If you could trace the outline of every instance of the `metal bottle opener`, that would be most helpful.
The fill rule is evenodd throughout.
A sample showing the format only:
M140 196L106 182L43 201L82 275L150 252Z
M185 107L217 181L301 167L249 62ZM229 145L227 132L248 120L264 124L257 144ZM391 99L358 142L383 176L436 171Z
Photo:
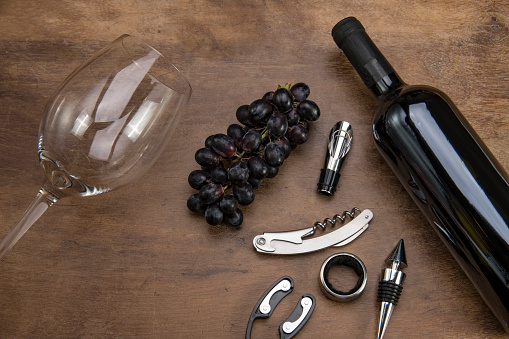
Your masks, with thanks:
M338 229L334 231L321 236L308 239L302 239L314 234L319 226L324 230L328 223L334 225L339 220L343 223L347 215L353 219L355 211L361 211L355 207L351 212L345 211L342 215L336 214L332 219L326 218L322 223L316 222L313 226L299 230L268 233L256 236L253 240L253 245L258 252L269 254L282 254L286 255L307 253L317 251L331 246L336 247L342 246L348 244L359 236L368 228L369 224L373 217L373 212L367 208L351 221Z

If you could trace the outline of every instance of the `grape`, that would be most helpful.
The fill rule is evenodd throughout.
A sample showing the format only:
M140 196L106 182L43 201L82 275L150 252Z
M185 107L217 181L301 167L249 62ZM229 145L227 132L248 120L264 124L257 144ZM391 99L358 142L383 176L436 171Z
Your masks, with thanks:
M242 139L246 132L244 128L240 125L236 124L232 124L228 127L227 131L227 135L232 138L237 146L239 146Z
M254 152L258 150L262 142L262 136L258 131L254 130L250 130L248 131L247 131L243 138L241 142L241 147L245 152L250 153Z
M217 134L212 137L211 141L211 145L214 151L220 155L224 157L229 158L233 156L233 155L237 150L234 140L230 137L224 134Z
M212 149L212 140L214 136L215 135L210 135L212 136L207 137L205 141L205 147L208 148Z
M243 105L239 107L236 112L236 117L239 122L247 126L252 127L255 125L251 118L250 119L248 108L249 110L249 105Z
M273 103L272 102L274 96L274 92L272 91L271 91L267 92L267 93L263 95L262 99L268 101L269 103Z
M241 225L243 221L243 214L241 210L239 209L236 210L236 211L231 214L224 215L224 219L227 224L233 227L237 227Z
M293 126L298 124L300 120L300 115L297 113L295 108L290 111L291 112L286 113L287 120L288 124L288 126Z
M286 137L282 137L273 141L280 146L283 150L285 155L285 159L288 158L291 152L292 148L291 149L291 144L287 138Z
M261 158L257 156L251 156L248 161L247 163L249 170L250 175L254 178L258 179L262 179L266 177L268 174L268 166L266 162Z
M205 204L211 204L215 202L220 200L223 196L224 195L224 191L223 187L219 184L213 183L208 183L201 188L198 194L198 196L201 202Z
M246 182L249 177L249 170L247 164L242 161L238 161L233 163L230 167L228 171L228 178L232 184L242 184Z
M301 102L305 100L306 100L310 93L310 89L308 85L304 83L295 83L290 89L291 92L296 102Z
M262 179L257 179L253 177L250 176L247 181L252 187L254 191L255 190L260 187L261 183L262 183Z
M288 112L292 109L294 101L292 94L288 89L283 87L276 90L273 96L273 100L272 101L276 109L282 113L284 113Z
M279 169L278 167L268 166L268 171L267 178L271 178L275 177L278 173Z
M303 100L297 107L297 113L303 118L310 121L315 121L319 118L320 114L320 110L317 104L314 102L310 100Z
M198 190L204 185L208 182L210 181L211 177L206 171L202 170L194 170L189 174L188 181L189 185L193 188Z
M235 112L238 123L233 123L228 126L226 133L213 134L206 138L204 147L195 152L195 160L202 168L189 173L188 184L199 192L188 197L187 206L190 211L204 214L207 222L211 225L217 225L223 222L233 227L239 227L243 221L243 213L239 206L251 204L255 198L255 190L259 188L265 178L274 178L279 172L279 168L290 154L292 149L305 142L309 135L309 121L316 121L320 115L320 110L314 101L308 100L310 89L306 83L297 83L293 85L286 83L285 87L278 86L278 90L266 92L261 99L254 100L250 105L240 105Z
M286 116L281 113L277 112L272 114L267 123L267 130L272 137L277 138L284 136L286 134L288 127L288 122Z
M257 99L249 105L249 109L248 110L250 119L257 122L258 121L264 120L266 118L271 114L273 109L271 104L265 100L261 99Z
M274 142L269 142L264 149L264 156L265 160L269 166L278 167L283 164L285 158L285 154L283 148L276 143Z
M216 204L209 205L205 211L205 219L209 224L214 226L219 224L223 221L223 217L224 215L220 208L218 203L214 203Z
M226 186L228 182L228 172L225 168L221 167L217 167L210 170L210 177L214 182L223 185L221 186Z
M233 213L237 210L238 206L238 202L234 195L232 194L226 194L220 202L219 205L221 209L224 213L229 214Z
M234 185L233 188L233 193L234 195L237 199L239 204L242 205L247 205L251 204L254 200L255 199L255 195L254 191L252 187L249 183L245 183L241 185Z
M287 135L288 139L291 143L298 144L296 145L301 144L307 141L308 137L308 130L302 125L299 125L292 127L289 131Z
M208 168L213 167L217 167L219 164L221 159L219 155L211 149L209 148L200 148L195 154L195 158L196 162L200 165Z
M203 204L200 200L198 196L198 194L194 194L190 196L187 201L187 208L193 212L202 213L204 213L207 207L207 205Z

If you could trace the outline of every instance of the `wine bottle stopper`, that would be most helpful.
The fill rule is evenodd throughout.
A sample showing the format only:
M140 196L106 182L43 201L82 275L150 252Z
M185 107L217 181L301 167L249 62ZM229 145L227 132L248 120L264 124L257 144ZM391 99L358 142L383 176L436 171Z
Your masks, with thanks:
M340 169L346 156L350 149L353 138L353 132L350 123L344 121L340 121L335 124L330 133L329 137L326 157L324 167L321 171L318 186L318 192L331 197L336 189L340 176Z
M406 256L403 239L401 239L385 261L391 266L384 269L379 283L377 300L380 302L380 309L377 339L382 339L385 333L394 308L397 304L403 288L402 286L405 276L401 269L407 267Z

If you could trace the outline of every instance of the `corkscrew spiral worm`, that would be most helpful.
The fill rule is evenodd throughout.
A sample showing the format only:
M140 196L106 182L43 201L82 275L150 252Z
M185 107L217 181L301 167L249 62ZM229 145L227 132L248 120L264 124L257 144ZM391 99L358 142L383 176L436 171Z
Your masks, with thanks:
M324 231L327 226L327 224L331 224L331 226L333 226L339 221L344 222L347 216L351 217L349 218L354 218L355 214L356 211L360 213L360 209L356 207L355 207L350 211L344 211L341 215L339 214L334 215L332 218L325 218L322 222L318 221L313 224L313 230L308 234L310 235L314 235L319 226Z

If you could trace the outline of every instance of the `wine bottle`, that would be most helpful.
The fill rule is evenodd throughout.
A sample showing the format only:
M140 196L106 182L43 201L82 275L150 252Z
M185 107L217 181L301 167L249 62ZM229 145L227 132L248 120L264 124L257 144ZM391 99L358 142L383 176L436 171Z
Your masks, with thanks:
M404 83L367 34L361 23L355 18L349 17L336 24L332 31L333 40L344 53L367 87L373 92L379 103L373 124L373 136L378 149L464 271L505 329L509 333L509 177L452 101L443 92L428 86L412 86Z

